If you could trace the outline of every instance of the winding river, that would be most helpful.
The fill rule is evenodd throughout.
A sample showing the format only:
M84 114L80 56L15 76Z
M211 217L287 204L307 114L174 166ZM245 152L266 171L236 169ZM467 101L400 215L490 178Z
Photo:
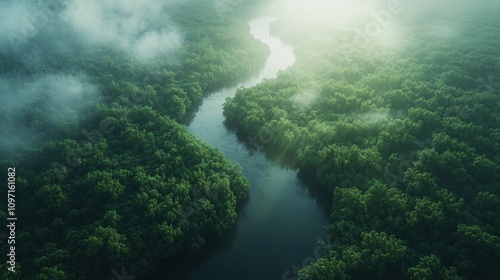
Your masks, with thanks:
M238 163L242 166L244 174L251 184L250 199L244 206L234 226L224 234L211 238L201 252L178 256L157 269L146 279L237 280L267 280L296 279L296 269L305 259L313 257L318 238L325 238L321 227L327 223L328 194L315 191L314 184L305 182L297 177L297 172L280 166L264 156L261 152L254 151L239 140L236 135L225 127L222 107L227 97L232 97L240 86L251 87L265 79L275 78L278 72L292 65L295 60L293 49L283 43L277 38L270 35L269 25L272 19L268 18L258 18L249 22L252 35L269 46L271 53L264 67L258 75L234 87L223 89L207 97L189 126L190 131L207 143L219 148L234 163Z

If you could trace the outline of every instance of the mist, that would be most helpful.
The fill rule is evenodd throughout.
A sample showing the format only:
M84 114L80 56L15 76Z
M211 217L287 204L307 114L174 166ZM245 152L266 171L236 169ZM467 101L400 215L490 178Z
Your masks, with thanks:
M317 94L313 92L309 91L305 91L297 94L291 97L291 101L296 105L302 110L305 110L309 108L317 98Z
M448 0L439 1L425 0L420 1L406 0L278 0L270 3L266 9L266 13L276 16L281 22L281 34L284 30L298 41L303 40L303 37L317 36L328 37L340 37L340 31L350 35L356 43L371 41L384 43L396 41L403 36L413 36L401 27L405 25L425 25L431 39L450 39L460 35L461 27L466 23L462 20L471 15L475 17L483 14L500 12L500 2L491 0L476 1L470 0L460 0L456 1Z
M168 53L179 48L182 43L182 36L180 32L164 13L170 6L178 1L168 1L154 0L136 1L128 0L124 1L116 0L101 1L97 0L83 1L71 0L60 17L69 24L80 37L81 41L90 46L112 46L141 58L149 58Z
M0 91L2 95L2 102L0 102L0 113L2 137L0 139L0 154L2 158L7 155L13 155L26 145L36 145L51 133L60 133L68 129L76 127L82 114L91 108L101 97L98 87L92 83L88 77L83 74L74 74L52 73L50 74L41 74L19 80L0 76Z
M95 77L74 65L64 65L63 60L96 56L105 49L107 54L113 54L136 63L146 62L150 60L175 57L183 44L183 35L180 29L170 17L170 12L180 0L146 0L142 1L98 0L80 1L72 0L26 1L4 0L0 2L0 114L2 133L0 140L0 153L13 154L25 144L35 144L52 131L53 135L58 135L58 131L75 127L81 116L101 99L101 94ZM50 64L54 61L58 64Z
M175 7L179 0L166 0L125 1L113 0L101 1L95 0L83 1L69 0L35 1L22 2L10 0L0 2L0 53L18 56L22 59L27 53L38 56L43 56L45 52L57 53L76 54L83 48L106 48L128 54L131 58L140 60L155 58L164 55L173 53L182 46L183 36L176 24L170 19L169 10Z

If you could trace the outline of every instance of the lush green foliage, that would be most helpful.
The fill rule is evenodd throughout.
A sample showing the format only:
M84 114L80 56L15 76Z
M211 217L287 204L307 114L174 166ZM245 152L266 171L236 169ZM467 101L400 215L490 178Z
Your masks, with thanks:
M299 279L498 279L500 275L500 98L498 80L500 73L498 27L495 16L469 20L464 16L454 25L461 35L447 38L432 37L429 26L399 23L403 33L410 34L385 43L377 39L357 45L340 31L334 36L311 32L300 42L286 36L296 47L297 63L274 80L266 81L252 88L240 89L235 96L226 102L224 111L228 124L271 155L305 172L311 172L334 193L330 224L324 228L334 243L324 245L326 253L317 261L299 272ZM276 23L276 31L287 25Z
M48 142L44 144L33 165L50 166L46 159L64 162L66 155L60 151L69 150L72 167L43 168L40 173L26 174L25 166L20 171L17 188L19 197L24 198L18 203L19 215L23 217L20 228L18 254L33 257L20 259L23 266L22 274L29 278L31 273L39 273L37 279L43 276L46 268L56 269L71 279L76 273L100 279L96 272L104 272L103 278L109 278L110 269L126 265L128 271L137 276L152 265L157 258L170 256L183 248L199 249L204 243L204 238L209 232L217 233L226 229L236 221L236 202L246 196L249 185L238 166L234 166L215 149L194 138L185 127L159 114L149 107L138 107L131 109L102 107L96 110L94 117L106 119L115 130L104 137L93 137L92 141L80 146L78 141L69 139Z
M263 65L268 51L264 45L251 37L246 23L229 15L217 16L210 0L194 5L181 6L171 13L185 36L181 51L173 57L160 57L142 61L111 49L104 48L65 53L41 48L46 57L38 64L26 64L21 60L5 55L0 58L0 67L3 78L16 85L45 73L85 73L88 83L96 86L88 91L89 95L73 101L71 106L51 108L50 87L42 88L41 94L26 100L19 111L2 111L0 129L13 134L16 138L2 137L0 166L3 171L9 166L17 166L17 214L20 218L17 229L17 260L21 268L16 276L25 279L111 279L110 271L126 268L128 275L141 276L161 258L169 257L184 249L199 250L208 234L221 232L233 224L236 218L236 204L247 196L249 185L238 166L226 159L220 151L203 143L188 132L186 127L179 123L188 120L205 95L222 86L234 84L254 73ZM7 207L2 199L0 217L5 220ZM68 112L55 118L53 112L62 109ZM42 42L44 38L33 38L33 43ZM30 138L20 136L19 131L25 132ZM14 276L0 274L1 279Z

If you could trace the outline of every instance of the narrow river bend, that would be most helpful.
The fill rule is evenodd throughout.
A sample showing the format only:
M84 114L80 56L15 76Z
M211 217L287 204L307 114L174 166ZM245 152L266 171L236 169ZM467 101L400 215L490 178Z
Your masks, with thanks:
M308 185L297 178L297 172L279 166L268 159L260 152L250 152L248 147L237 139L236 135L225 127L222 107L227 97L233 96L240 86L251 87L265 79L275 78L278 72L292 65L295 60L292 48L282 43L278 38L270 36L269 28L270 18L259 18L249 22L252 35L269 46L271 52L264 68L257 76L235 87L223 89L207 97L189 126L190 131L205 142L218 148L234 163L238 163L242 166L244 174L251 184L250 199L245 205L234 226L227 232L207 242L206 246L201 252L187 256L180 256L163 267L156 269L149 279L233 280L268 280L295 279L296 272L292 271L292 266L301 264L307 257L313 257L317 239L324 237L321 227L327 223L328 217L324 210L325 206L320 203L326 195L312 194Z

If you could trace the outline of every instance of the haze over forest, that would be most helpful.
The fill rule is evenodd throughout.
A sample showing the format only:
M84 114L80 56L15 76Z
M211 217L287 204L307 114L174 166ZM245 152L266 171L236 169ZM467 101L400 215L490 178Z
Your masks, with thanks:
M137 0L0 1L0 169L5 188L0 204L0 220L16 217L15 228L0 229L0 279L282 279L319 280L342 279L500 279L500 2L491 0L424 1L400 0Z

